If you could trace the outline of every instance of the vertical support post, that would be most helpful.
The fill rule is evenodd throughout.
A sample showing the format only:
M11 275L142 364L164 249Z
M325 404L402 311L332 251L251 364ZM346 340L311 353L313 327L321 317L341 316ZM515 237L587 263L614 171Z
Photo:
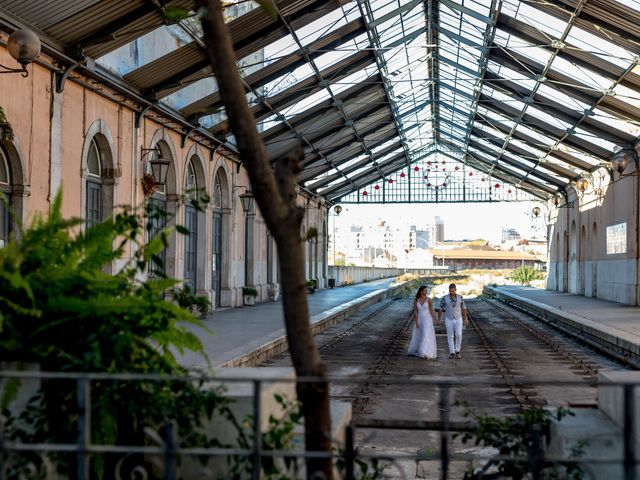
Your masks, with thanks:
M345 435L345 449L344 453L345 463L345 475L344 480L355 480L354 465L355 456L354 441L354 434L353 427L350 423L346 428Z
M530 457L532 469L532 476L533 480L541 480L542 453L543 455L542 442L542 427L539 423L532 426L532 444L530 453Z
M624 432L624 480L635 480L635 464L634 451L635 445L634 432L635 428L634 393L635 384L624 384Z
M90 412L91 399L90 398L90 381L86 378L78 378L76 386L77 403L78 411L77 430L78 434L77 441L77 454L76 477L79 480L84 480L89 478L89 458L87 452L91 437L90 430L91 421Z
M254 380L254 389L253 387L254 395L254 400L253 404L254 409L253 428L254 437L252 461L252 480L260 480L261 462L261 451L262 447L261 440L261 380Z
M163 438L165 447L164 462L164 480L174 480L176 477L176 440L174 424L171 420L165 426L163 434Z
M449 433L450 423L449 425L450 416L449 407L450 409L449 386L446 384L439 384L440 396L439 409L443 428L441 434L440 450L441 466L441 480L447 480L448 476L449 458Z

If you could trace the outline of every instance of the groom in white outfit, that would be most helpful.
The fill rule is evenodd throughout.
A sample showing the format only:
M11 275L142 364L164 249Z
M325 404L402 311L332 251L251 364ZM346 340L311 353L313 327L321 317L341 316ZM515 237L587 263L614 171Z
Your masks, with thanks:
M449 284L449 294L442 297L438 311L438 323L441 323L441 316L444 311L445 317L445 323L447 334L448 345L450 353L449 359L457 358L461 358L460 354L463 325L466 327L468 323L467 310L462 296L456 294L456 284Z

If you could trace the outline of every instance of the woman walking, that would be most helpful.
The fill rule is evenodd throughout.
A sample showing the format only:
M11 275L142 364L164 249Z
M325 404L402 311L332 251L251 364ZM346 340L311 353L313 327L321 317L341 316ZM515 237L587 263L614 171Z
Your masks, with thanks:
M427 287L423 285L419 287L413 303L414 322L414 327L412 336L409 347L408 354L417 356L423 358L435 359L437 356L437 349L435 331L433 321L435 317L432 301L427 295Z

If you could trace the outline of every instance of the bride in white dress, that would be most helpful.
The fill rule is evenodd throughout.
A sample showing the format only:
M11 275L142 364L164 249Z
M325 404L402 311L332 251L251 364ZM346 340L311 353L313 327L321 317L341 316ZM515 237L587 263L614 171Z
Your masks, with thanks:
M413 303L414 315L415 322L409 347L408 354L424 358L433 359L437 357L437 349L434 324L435 313L433 307L432 300L427 297L427 287L423 285L419 288Z

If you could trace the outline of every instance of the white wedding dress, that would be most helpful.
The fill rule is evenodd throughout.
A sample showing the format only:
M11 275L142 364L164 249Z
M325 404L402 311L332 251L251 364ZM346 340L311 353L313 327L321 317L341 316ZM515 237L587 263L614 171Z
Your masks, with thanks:
M437 357L437 349L435 331L432 317L430 313L428 299L422 305L419 300L416 303L418 315L419 328L414 324L413 332L407 354L425 358L433 359Z

